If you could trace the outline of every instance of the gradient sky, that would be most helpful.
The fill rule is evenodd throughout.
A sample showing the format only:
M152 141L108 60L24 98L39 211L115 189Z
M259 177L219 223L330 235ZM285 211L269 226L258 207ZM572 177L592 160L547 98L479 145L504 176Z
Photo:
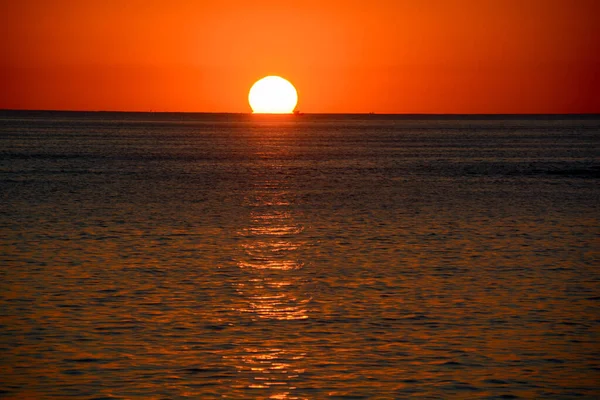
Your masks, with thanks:
M305 112L450 113L600 113L600 1L592 0L295 0L291 1L233 0L150 0L138 1L116 0L42 0L0 1L0 108L17 109L113 110L217 112L250 112L246 96L253 82L266 75L280 75L290 80L299 92L299 108Z

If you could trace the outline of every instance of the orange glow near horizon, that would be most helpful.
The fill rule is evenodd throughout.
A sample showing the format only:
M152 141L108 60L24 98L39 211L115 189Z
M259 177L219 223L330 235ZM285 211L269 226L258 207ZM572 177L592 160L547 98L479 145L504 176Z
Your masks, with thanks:
M300 0L292 2L269 0L250 3L241 0L201 1L182 0L146 2L134 0L126 2L92 0L84 2L33 0L7 3L3 6L3 17L0 69L0 108L141 111L251 112L247 99L248 88L257 76L282 75L302 89L301 111L311 113L366 112L389 113L573 113L600 112L600 56L598 49L600 4L592 0L471 1L459 0L413 2L408 0L341 1Z

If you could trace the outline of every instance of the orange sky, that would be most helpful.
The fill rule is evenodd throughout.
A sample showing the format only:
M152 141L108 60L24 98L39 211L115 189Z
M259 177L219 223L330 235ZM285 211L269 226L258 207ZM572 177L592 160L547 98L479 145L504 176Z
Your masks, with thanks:
M0 108L21 109L116 110L218 112L250 112L246 94L254 81L266 75L280 75L290 80L299 92L299 108L305 112L456 113L571 113L600 112L600 1L593 0L309 0L271 1L253 0L135 0L22 0L0 2Z

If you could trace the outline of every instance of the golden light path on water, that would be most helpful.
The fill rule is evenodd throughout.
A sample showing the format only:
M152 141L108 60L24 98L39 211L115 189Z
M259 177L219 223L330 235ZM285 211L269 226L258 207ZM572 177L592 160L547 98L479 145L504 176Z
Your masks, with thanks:
M272 207L267 207L266 211L251 212L251 219L252 226L239 232L245 237L242 246L244 253L244 259L238 262L239 268L248 269L252 276L248 282L240 282L237 287L238 292L248 299L249 307L242 311L255 313L258 317L262 318L282 320L295 320L308 318L306 306L308 299L299 298L294 287L296 283L294 277L285 272L297 270L303 267L303 263L294 257L294 253L300 245L293 237L302 231L302 227L295 225L289 211L282 211L268 210ZM282 204L274 204L276 208Z
M272 332L268 341L259 344L252 340L223 357L234 365L239 375L233 387L239 390L257 390L257 396L275 399L300 399L293 394L299 379L306 373L306 347L299 346L288 338L294 329L293 324L310 317L309 308L311 296L305 289L306 279L301 271L305 265L298 252L305 243L301 237L304 227L296 221L291 198L292 193L286 188L286 178L277 174L278 166L276 159L281 149L274 148L264 155L264 170L255 176L256 180L249 184L250 190L245 199L245 206L249 211L248 224L237 231L240 247L240 256L236 263L247 279L234 283L236 293L243 299L242 306L235 311L249 316Z

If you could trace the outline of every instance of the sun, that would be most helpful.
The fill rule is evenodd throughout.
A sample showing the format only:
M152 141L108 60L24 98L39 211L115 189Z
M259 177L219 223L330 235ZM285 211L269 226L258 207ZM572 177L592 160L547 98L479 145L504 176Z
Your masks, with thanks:
M278 76L267 76L254 83L249 92L248 99L251 107L254 113L282 114L294 112L298 99L297 92L294 86L287 80Z

